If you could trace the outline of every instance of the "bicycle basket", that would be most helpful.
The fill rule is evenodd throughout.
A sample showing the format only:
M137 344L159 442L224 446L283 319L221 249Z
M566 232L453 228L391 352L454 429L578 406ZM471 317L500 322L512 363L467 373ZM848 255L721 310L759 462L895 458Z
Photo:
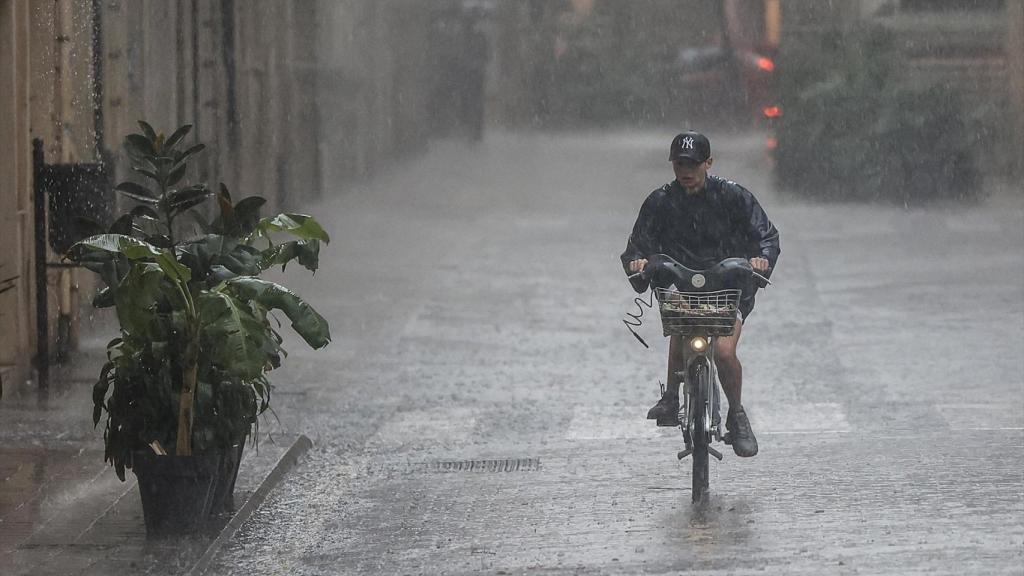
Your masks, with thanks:
M731 289L709 292L682 292L658 287L655 291L662 320L663 332L665 336L676 335L684 336L698 333L713 336L726 336L733 333L741 291L737 289Z

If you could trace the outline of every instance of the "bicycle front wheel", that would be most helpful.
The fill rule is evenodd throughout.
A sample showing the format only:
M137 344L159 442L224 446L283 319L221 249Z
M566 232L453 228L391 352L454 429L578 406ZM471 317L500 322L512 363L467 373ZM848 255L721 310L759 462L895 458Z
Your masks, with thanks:
M690 373L692 386L691 391L692 420L693 424L690 433L693 447L692 458L692 503L698 503L706 499L709 488L709 454L708 449L710 438L708 431L710 426L710 400L708 392L710 391L710 369L705 358L693 363Z

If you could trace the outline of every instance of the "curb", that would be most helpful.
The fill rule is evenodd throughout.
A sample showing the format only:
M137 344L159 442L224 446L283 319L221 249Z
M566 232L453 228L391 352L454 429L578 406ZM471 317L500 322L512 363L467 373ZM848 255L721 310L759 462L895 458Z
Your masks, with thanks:
M222 545L233 537L241 526L263 502L269 494L280 482L286 473L292 469L298 461L312 446L312 442L307 436L300 434L293 444L280 458L277 463L248 500L239 508L213 541L208 546L205 551L196 563L185 575L190 576L201 576L206 572Z

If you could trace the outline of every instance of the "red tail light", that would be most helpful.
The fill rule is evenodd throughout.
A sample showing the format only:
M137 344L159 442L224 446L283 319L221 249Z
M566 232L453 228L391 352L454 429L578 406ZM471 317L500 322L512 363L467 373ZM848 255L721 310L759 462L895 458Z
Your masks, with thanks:
M775 65L773 61L769 58L765 57L758 57L756 64L759 69L767 72L771 72L775 70Z
M762 109L763 115L767 118L777 118L782 116L782 111L781 107L777 106L769 106Z

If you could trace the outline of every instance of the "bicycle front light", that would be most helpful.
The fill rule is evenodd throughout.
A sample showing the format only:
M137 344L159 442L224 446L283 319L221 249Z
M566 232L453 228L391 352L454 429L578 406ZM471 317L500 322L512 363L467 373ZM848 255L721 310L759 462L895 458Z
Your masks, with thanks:
M697 353L702 353L707 349L708 345L707 341L704 337L698 336L691 339L689 343L692 350Z

